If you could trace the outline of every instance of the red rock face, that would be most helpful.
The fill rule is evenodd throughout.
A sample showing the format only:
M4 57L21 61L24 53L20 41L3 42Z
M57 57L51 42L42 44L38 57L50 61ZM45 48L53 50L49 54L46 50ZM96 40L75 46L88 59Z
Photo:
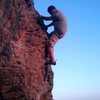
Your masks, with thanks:
M28 2L27 4L28 0L1 0L0 3L0 100L52 100L52 93L51 93L53 86L53 73L50 65L48 66L45 65L46 51L46 45L47 33L43 30L38 21L39 19L39 15L35 9L32 0L29 0L29 4Z

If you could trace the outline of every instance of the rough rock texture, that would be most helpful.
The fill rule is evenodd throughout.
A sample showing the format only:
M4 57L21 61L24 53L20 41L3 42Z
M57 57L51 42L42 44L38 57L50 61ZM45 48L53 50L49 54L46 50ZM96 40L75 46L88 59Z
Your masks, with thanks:
M47 34L43 29L41 26L40 20L39 19L39 15L35 9L32 0L0 0L0 100L53 100L52 97L53 79L53 74L50 64L49 66L45 65L45 60L47 55L46 53L47 51L46 46Z

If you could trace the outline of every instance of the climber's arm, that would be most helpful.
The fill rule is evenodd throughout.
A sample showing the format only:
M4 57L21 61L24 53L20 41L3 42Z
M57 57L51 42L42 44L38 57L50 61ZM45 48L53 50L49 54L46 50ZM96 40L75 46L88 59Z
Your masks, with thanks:
M52 17L41 16L42 19L47 20L54 20L54 17L50 16Z
M46 26L49 27L50 27L54 25L54 23L52 22L48 25Z

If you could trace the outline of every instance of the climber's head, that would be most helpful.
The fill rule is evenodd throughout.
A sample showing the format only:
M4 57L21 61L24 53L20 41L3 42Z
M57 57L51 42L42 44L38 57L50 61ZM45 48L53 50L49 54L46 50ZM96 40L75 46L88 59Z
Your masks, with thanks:
M57 11L56 7L52 5L48 7L48 12L52 15L56 13Z

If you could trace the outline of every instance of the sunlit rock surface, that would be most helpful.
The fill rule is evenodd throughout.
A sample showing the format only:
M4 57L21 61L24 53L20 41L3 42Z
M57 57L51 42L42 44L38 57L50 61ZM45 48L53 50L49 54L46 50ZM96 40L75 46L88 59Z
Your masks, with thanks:
M46 47L47 33L44 31L39 22L39 15L37 11L35 10L33 1L31 0L0 0L0 100L53 100L52 98L53 78L53 73L51 67L52 66L47 66L45 65L46 53Z

